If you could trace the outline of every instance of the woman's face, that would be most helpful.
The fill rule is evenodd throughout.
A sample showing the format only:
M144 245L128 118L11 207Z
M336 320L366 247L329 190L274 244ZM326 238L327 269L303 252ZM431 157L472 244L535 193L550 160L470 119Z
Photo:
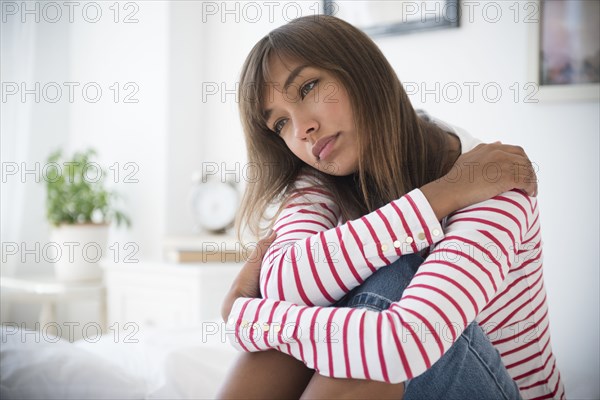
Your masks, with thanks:
M309 66L301 62L281 61L277 56L270 59L270 80L265 87L264 100L264 115L268 128L283 139L290 150L301 160L319 170L332 175L343 176L356 172L358 168L358 159L357 136L351 104L345 88L330 72Z

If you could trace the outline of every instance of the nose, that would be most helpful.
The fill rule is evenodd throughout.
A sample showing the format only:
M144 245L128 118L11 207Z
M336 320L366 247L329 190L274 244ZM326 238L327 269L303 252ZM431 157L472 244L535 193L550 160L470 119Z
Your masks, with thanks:
M310 140L314 137L313 133L315 133L319 128L319 123L314 118L310 118L298 118L297 123L295 129L295 137L301 140Z

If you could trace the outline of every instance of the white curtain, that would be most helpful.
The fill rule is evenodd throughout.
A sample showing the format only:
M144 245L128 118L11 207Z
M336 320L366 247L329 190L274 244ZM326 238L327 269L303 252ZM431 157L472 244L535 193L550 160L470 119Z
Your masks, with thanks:
M7 91L11 90L22 82L33 82L35 73L36 23L22 23L19 18L8 18L1 25L0 68L2 80L2 88L1 119L0 123L2 170L1 211L2 261L2 273L14 273L19 257L6 255L4 250L8 250L13 243L19 244L25 239L24 230L24 215L27 205L27 190L30 186L23 182L22 169L26 160L30 159L28 154L33 138L32 124L34 103L30 102L21 102L20 93L13 95L8 95ZM31 176L25 178L35 179Z
M4 15L6 22L1 23L2 35L0 66L2 83L1 116L0 132L1 136L2 177L1 204L2 274L18 274L52 268L40 251L48 241L48 225L45 218L45 190L42 173L45 161L50 152L64 144L68 139L69 103L65 101L53 102L44 97L44 91L40 89L38 93L30 93L50 82L62 83L68 80L69 68L69 22L62 23L37 23L30 16L23 23L19 15ZM17 254L13 254L14 246L18 247ZM17 94L11 94L16 88Z

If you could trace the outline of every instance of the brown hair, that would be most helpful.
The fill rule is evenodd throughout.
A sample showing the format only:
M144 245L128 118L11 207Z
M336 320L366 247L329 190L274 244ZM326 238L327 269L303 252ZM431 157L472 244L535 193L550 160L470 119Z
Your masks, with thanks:
M342 20L332 16L317 15L298 18L270 32L253 47L244 64L240 77L239 109L247 147L249 169L255 178L248 182L235 225L239 236L245 223L253 235L260 237L275 221L264 216L269 206L280 203L295 190L293 183L302 171L315 177L315 185L325 185L332 194L341 211L343 221L354 219L399 198L410 191L442 176L449 170L457 155L450 155L448 135L436 126L418 117L392 67L377 46L366 34ZM332 73L346 89L351 102L358 139L358 172L344 177L325 174L307 165L293 154L282 139L268 128L263 116L263 90L269 81L269 61L273 57L294 59ZM267 226L260 226L263 220Z

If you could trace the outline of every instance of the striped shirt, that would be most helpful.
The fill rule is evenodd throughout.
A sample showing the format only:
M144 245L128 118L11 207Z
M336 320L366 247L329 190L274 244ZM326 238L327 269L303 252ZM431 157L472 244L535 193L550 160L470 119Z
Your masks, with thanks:
M542 244L537 200L515 190L455 212L441 225L419 188L356 220L340 224L340 210L327 190L306 180L299 180L301 192L288 200L274 227L277 237L263 260L260 280L262 299L241 298L236 300L228 320L230 342L242 351L258 351L275 348L298 359L324 376L373 380L394 383L403 382L424 372L448 350L472 321L479 323L502 358L504 364L525 399L564 398L565 394L550 342L548 310L542 272ZM429 247L431 251L398 301L382 312L359 309L329 307L381 267L391 264L404 254L414 253ZM476 144L464 131L452 130L460 137L464 153Z

